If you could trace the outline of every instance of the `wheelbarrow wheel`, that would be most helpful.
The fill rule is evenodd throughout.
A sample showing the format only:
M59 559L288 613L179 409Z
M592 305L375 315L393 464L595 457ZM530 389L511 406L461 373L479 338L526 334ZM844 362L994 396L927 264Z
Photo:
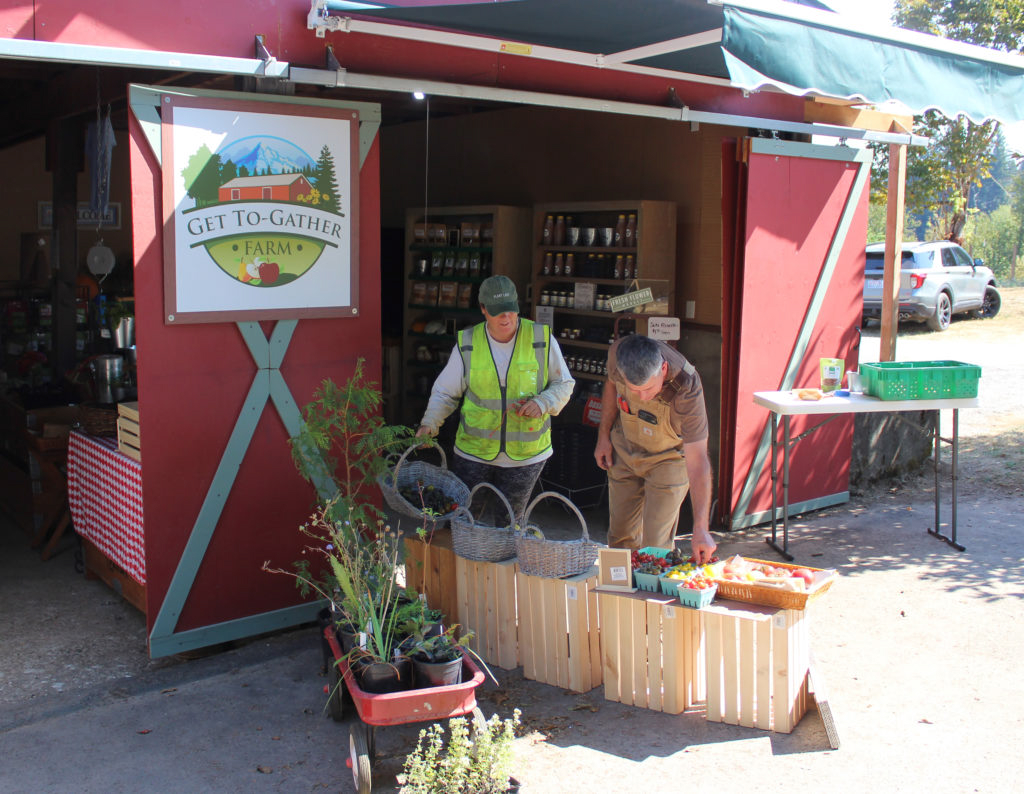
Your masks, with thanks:
M358 794L371 794L371 761L367 738L368 729L364 725L360 724L351 726L350 733L350 756L354 785Z
M332 659L328 665L328 699L327 706L330 717L336 722L343 722L345 710L345 699L347 688L343 682L336 662Z

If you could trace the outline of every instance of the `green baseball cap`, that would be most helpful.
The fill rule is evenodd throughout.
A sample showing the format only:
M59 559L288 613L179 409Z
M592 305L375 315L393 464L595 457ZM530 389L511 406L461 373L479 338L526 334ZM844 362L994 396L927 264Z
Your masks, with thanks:
M519 313L519 307L517 291L514 283L505 275L496 275L487 278L481 283L479 291L479 301L490 315L495 316L508 312Z

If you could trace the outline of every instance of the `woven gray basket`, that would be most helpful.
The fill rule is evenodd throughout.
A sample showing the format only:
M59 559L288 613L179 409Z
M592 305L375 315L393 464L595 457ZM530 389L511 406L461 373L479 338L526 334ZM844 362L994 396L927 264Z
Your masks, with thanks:
M466 559L487 562L496 562L509 559L516 555L515 539L515 515L510 503L501 491L488 482L482 482L471 488L465 509L459 510L451 519L451 528L453 548L455 554ZM506 508L509 518L509 523L503 527L487 525L475 519L471 511L472 500L478 489L487 487L496 494Z
M527 507L524 516L525 531L516 533L515 546L520 570L525 574L550 578L560 578L580 574L595 564L598 550L604 545L590 540L585 519L576 506L562 494L546 490L535 497ZM556 498L568 505L578 518L582 527L582 538L570 541L548 540L540 529L530 523L531 511L544 498Z
M441 456L441 467L418 460L407 463L407 458L413 450L420 448L423 443L417 442L412 445L399 457L393 470L379 476L377 481L386 502L391 508L403 514L425 522L431 530L441 527L469 501L469 489L462 480L448 470L446 456L441 446L435 447ZM411 487L415 488L420 486L437 488L456 504L455 508L442 514L435 515L424 512L421 504L413 504L401 494L400 489Z

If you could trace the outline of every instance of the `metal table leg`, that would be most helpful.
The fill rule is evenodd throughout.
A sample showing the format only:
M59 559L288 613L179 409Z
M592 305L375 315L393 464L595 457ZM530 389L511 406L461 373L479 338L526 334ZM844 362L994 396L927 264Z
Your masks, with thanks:
M950 536L948 537L940 533L940 512L939 459L942 439L940 429L941 412L937 412L935 431L934 450L935 502L935 524L934 529L928 529L928 533L934 536L960 551L964 551L965 547L957 542L957 497L958 475L958 449L959 445L958 430L958 417L959 409L952 409L952 434L949 440L952 449L951 460L951 511Z
M794 557L788 552L789 506L789 458L791 445L790 430L790 415L783 415L783 435L782 442L783 446L782 507L783 543L781 547L777 544L775 529L775 500L776 496L774 484L775 474L775 456L774 452L775 438L775 433L773 432L773 445L772 466L773 472L772 538L765 541L788 561L793 561ZM776 425L775 415L773 413L773 430L774 432Z

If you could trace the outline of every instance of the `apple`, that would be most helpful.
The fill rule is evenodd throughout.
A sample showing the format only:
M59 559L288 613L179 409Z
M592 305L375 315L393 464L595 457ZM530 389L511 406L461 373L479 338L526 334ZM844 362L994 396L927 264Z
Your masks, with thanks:
M814 578L813 572L805 568L797 568L792 571L791 576L795 578L799 578L803 579L805 584L808 588L812 585Z
M272 262L264 262L259 265L259 276L264 284L272 284L278 279L280 272L279 264Z

